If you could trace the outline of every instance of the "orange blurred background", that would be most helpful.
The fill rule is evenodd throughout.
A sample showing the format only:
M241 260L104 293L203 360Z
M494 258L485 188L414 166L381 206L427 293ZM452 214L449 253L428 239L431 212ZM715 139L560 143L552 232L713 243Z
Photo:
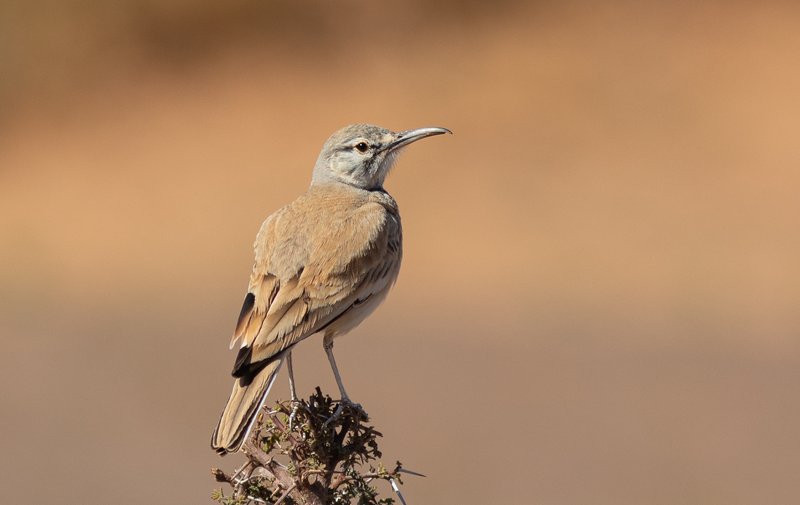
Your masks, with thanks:
M305 190L319 149L329 133L348 123L369 122L396 129L434 125L450 127L456 135L425 140L407 150L386 186L402 206L406 251L399 282L384 307L336 347L347 388L383 431L383 456L429 476L407 479L404 492L410 504L797 504L800 459L800 313L800 148L800 7L791 2L519 2L211 1L29 2L9 0L0 9L0 392L4 450L0 465L4 503L210 503L212 465L233 469L242 457L219 459L207 444L230 388L228 340L247 285L255 234L264 217ZM336 390L318 337L299 346L294 362L301 391ZM289 396L284 373L271 397Z

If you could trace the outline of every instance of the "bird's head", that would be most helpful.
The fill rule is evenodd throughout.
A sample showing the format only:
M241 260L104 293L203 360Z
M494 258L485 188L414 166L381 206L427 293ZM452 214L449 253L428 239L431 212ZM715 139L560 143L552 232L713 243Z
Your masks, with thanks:
M325 143L314 168L312 184L331 182L338 182L363 189L371 190L381 188L398 154L402 148L415 141L429 136L450 133L448 129L437 127L420 128L401 132L395 132L376 126L364 124L358 124L345 127L333 134Z

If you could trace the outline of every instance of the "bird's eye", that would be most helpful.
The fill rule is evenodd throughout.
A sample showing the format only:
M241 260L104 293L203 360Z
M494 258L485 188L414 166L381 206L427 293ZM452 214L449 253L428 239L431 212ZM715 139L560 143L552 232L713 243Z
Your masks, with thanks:
M363 153L367 151L369 147L367 143L363 142L359 142L359 143L355 145L355 149L362 153Z

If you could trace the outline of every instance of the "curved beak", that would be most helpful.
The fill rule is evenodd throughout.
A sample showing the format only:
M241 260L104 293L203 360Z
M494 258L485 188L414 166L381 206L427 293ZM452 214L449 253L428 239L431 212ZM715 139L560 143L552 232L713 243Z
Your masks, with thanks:
M401 132L397 134L395 140L390 143L386 148L389 152L400 148L418 140L431 136L443 134L452 134L452 132L448 129L440 127L424 127Z

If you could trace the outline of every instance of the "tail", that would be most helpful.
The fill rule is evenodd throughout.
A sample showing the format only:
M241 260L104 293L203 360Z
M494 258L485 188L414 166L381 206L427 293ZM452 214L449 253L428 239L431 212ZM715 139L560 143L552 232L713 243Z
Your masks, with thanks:
M238 451L248 438L250 431L259 411L265 400L281 366L283 360L282 356L268 364L254 376L249 384L241 385L245 378L239 378L235 382L230 396L212 436L211 447L221 455Z

